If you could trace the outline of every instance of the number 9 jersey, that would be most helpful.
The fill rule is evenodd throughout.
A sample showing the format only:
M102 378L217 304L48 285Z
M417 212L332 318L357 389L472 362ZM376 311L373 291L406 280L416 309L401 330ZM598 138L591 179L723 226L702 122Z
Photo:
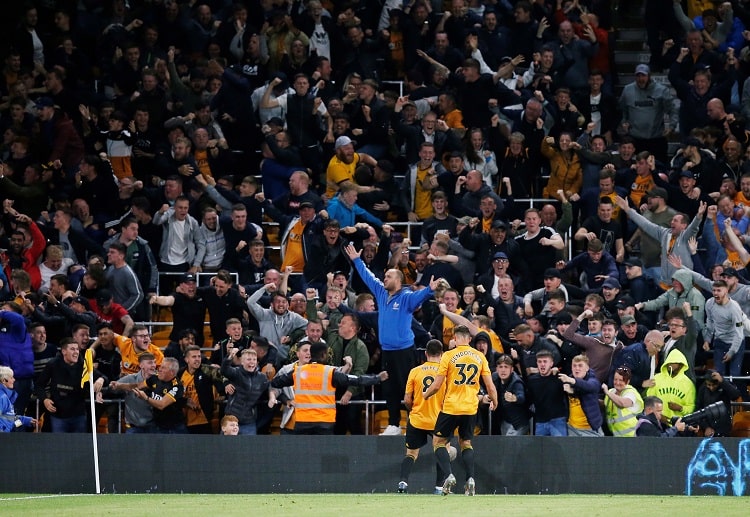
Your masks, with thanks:
M475 415L478 407L478 394L480 387L480 380L483 375L491 375L487 359L482 353L468 345L461 345L443 354L437 374L445 376L446 393L441 412L451 415Z
M412 369L409 374L406 385L405 393L413 396L413 401L411 410L409 414L409 423L414 427L418 429L432 432L439 413L442 407L445 390L445 384L441 387L440 391L429 399L425 400L422 393L433 383L438 372L439 364L432 361L428 361Z

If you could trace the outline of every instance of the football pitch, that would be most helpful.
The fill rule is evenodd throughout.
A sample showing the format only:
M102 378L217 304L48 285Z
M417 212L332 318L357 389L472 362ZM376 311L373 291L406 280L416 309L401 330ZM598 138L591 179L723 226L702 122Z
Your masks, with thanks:
M620 495L548 495L544 496L496 495L478 495L472 498L457 494L447 496L396 494L279 494L257 495L175 494L57 495L0 494L0 515L26 515L31 513L61 516L103 515L114 516L181 516L204 515L208 512L217 516L237 515L284 516L339 516L354 515L359 517L392 515L427 516L431 517L460 515L483 516L488 515L533 516L595 516L632 515L636 512L657 515L688 517L710 513L724 516L747 515L747 500L741 497L628 496Z

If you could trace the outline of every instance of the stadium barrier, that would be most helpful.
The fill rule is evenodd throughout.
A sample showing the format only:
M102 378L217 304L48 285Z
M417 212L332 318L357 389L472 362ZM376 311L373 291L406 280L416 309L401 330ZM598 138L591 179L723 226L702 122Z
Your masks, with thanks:
M234 437L175 435L100 435L99 454L103 493L394 493L404 452L403 437L329 436L244 436ZM475 437L477 494L570 494L718 495L746 495L750 470L747 461L750 439L639 438L629 439L605 438L491 437ZM11 433L0 440L0 453L12 474L3 476L0 485L4 493L91 493L95 490L91 435ZM434 458L428 446L416 463L410 479L410 493L432 493L434 480ZM456 478L465 479L460 460L454 463Z

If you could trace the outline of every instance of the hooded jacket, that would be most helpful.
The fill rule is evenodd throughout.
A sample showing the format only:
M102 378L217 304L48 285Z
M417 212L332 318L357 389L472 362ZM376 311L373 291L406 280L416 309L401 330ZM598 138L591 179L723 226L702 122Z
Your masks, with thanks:
M658 396L663 401L663 415L668 418L675 416L681 417L693 412L695 407L696 391L695 384L686 375L688 364L684 354L676 349L672 349L661 367L660 372L654 376L655 385L647 389L646 396ZM676 362L681 365L680 370L673 378L670 374L669 365ZM682 410L677 412L668 407L670 402L674 402L682 406Z
M267 339L278 348L281 357L287 357L288 353L288 347L282 344L281 339L285 336L290 335L294 330L306 326L309 321L298 314L288 310L283 314L279 315L271 309L263 308L259 303L260 298L265 294L266 290L262 288L259 289L248 298L247 303L248 308L259 324L260 335Z
M584 378L576 378L576 382L573 386L574 394L572 395L580 400L581 408L592 430L597 430L601 428L603 423L603 416L599 406L599 393L601 390L601 381L599 381L593 369L589 370Z
M683 287L682 293L677 293L672 287L655 299L644 302L642 310L647 311L655 311L661 308L670 309L674 307L681 307L684 302L690 303L692 314L702 331L705 319L704 313L705 307L705 299L699 289L693 286L693 275L690 269L684 268L675 271L670 278L679 282Z

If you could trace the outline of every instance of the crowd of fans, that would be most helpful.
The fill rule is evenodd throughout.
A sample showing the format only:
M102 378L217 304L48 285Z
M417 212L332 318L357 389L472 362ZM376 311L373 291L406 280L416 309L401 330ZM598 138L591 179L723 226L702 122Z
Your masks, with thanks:
M402 369L424 359L422 349L431 337L449 346L455 325L467 325L492 367L502 406L493 412L481 409L483 433L579 435L730 435L729 413L689 426L676 419L711 404L748 398L743 365L749 313L750 139L750 44L750 10L739 0L704 9L699 2L645 3L651 62L636 66L634 80L615 95L611 4L604 1L318 1L85 1L29 4L7 41L0 81L2 240L0 361L2 429L34 425L39 406L52 432L85 431L85 392L78 387L83 349L95 349L97 399L125 396L125 424L129 432L211 432L211 419L225 412L240 433L266 433L279 411L283 431L293 428L293 388L267 395L274 375L310 361L308 344L327 343L334 367L350 363L351 375L390 371L377 396L403 398ZM384 345L376 311L390 301L372 295L346 247L353 244L364 267L384 283L386 291L431 289L406 325L415 336L406 361ZM335 432L360 434L364 389L352 386L340 390ZM165 349L153 345L148 324L168 306L174 323ZM118 405L99 405L112 433L119 431ZM399 434L399 408L389 407L387 434ZM678 133L682 145L674 154L668 145ZM652 72L668 72L668 83L652 79Z

